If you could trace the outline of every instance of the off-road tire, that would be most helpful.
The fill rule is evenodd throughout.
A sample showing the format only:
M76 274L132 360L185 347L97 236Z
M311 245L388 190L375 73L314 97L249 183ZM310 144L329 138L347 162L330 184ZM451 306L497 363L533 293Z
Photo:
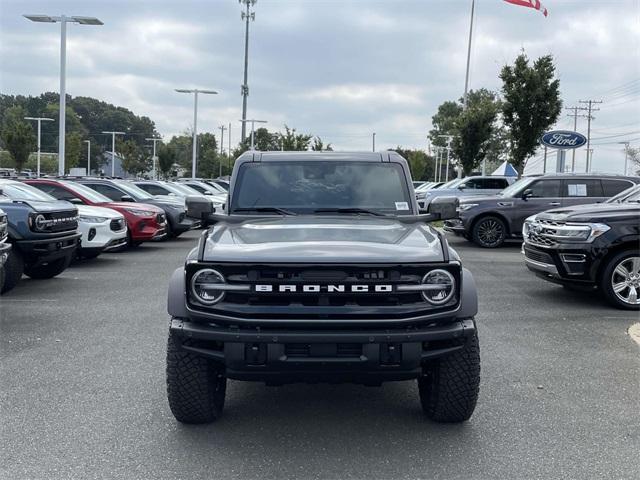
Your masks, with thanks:
M13 289L19 282L24 272L24 262L22 254L15 248L10 251L7 259L4 265L3 270L4 281L0 289L0 293L5 293Z
M613 289L612 280L613 273L617 266L627 261L627 267L631 257L640 257L640 252L637 250L625 250L615 255L608 260L606 265L603 269L599 281L599 287L607 301L616 308L628 310L640 310L640 304L632 304L622 301L616 294ZM636 296L640 298L640 288L635 286ZM629 272L635 275L639 272ZM624 291L628 295L630 292L626 290ZM619 276L616 279L621 280ZM637 283L637 276L635 280Z
M432 420L445 423L454 423L466 421L470 418L475 408L479 392L480 376L480 355L477 333L466 340L464 348L434 361L423 369L423 376L418 379L419 394L423 410L426 416Z
M40 266L26 269L24 273L32 279L49 279L58 275L68 268L75 253L69 254L64 257Z
M471 236L474 243L483 248L496 248L502 246L507 236L507 228L504 222L501 218L494 216L485 216L476 221L472 229ZM495 238L491 237L487 231L492 229L496 230Z
M210 360L181 349L175 334L170 331L167 348L167 363L166 372L168 401L172 413L179 422L190 424L196 424L209 423L219 418L223 412L226 390L226 380L223 367Z

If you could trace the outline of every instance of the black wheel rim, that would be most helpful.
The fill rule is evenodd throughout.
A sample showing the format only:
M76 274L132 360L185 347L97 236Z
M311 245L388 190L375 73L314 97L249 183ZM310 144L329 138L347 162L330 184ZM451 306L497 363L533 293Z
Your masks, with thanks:
M498 221L493 219L488 219L481 222L478 227L477 235L482 244L489 246L499 244L502 238L504 232L504 228L502 224Z

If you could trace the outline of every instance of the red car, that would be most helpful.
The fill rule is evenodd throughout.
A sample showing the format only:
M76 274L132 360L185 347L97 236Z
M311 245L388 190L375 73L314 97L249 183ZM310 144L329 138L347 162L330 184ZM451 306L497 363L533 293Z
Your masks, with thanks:
M64 200L74 203L110 208L120 213L125 217L128 228L128 240L130 245L136 246L145 241L158 240L166 236L166 215L161 208L149 204L130 202L114 202L105 196L88 187L78 183L59 179L35 179L23 181L60 200Z

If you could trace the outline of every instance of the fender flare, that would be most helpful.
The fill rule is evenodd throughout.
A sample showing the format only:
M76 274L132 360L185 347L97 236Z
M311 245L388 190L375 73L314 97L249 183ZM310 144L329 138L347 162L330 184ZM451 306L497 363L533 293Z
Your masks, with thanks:
M468 269L463 268L462 273L462 289L460 303L461 301L460 309L457 314L457 318L461 319L472 318L478 313L478 297L476 284L472 274Z
M169 281L167 308L169 315L175 318L187 318L188 314L186 308L186 299L185 276L184 267L178 267L172 274Z

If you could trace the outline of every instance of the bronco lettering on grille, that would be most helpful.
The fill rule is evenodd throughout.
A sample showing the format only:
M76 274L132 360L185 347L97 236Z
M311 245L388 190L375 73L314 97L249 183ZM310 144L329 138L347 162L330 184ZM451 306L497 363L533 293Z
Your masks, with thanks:
M377 285L364 285L360 284L348 285L338 285L330 284L326 285L316 284L282 284L278 285L262 284L255 284L254 291L260 293L386 293L394 291L393 285L387 285L383 284Z

